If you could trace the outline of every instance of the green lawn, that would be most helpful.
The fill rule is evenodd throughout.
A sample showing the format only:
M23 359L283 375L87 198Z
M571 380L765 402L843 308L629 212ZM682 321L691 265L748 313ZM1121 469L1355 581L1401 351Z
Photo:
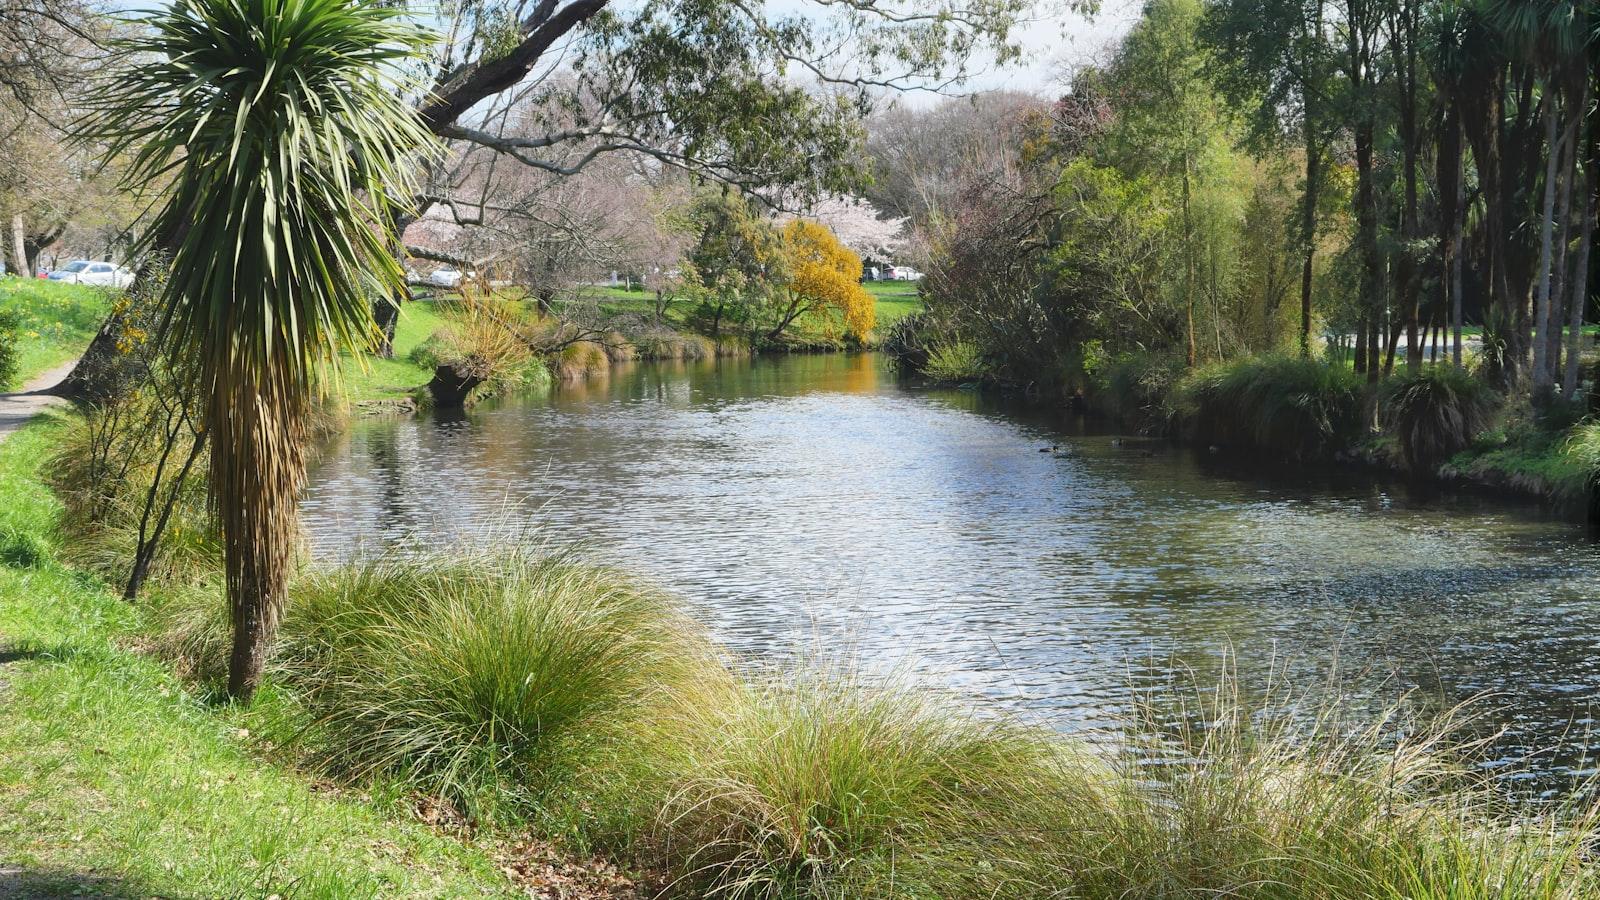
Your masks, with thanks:
M0 278L0 310L13 310L21 313L22 327L19 348L19 372L14 384L0 384L0 390L14 389L43 373L73 359L82 352L98 330L109 308L110 293L105 289L13 277Z
M922 309L922 302L918 296L916 284L911 282L865 282L864 287L874 297L879 333L899 319ZM590 286L583 289L583 297L593 300L601 313L608 316L631 314L648 317L654 314L654 292L642 290L631 291L621 287L601 286ZM668 309L667 322L678 327L683 327L693 304L685 300L679 300Z
M336 795L303 775L251 756L237 715L208 708L161 664L135 651L144 611L115 598L101 584L54 561L51 531L60 506L38 478L61 424L41 419L0 444L0 793L0 896L102 896L343 898L512 896L517 894L483 850L434 833L399 810Z
M408 357L415 348L424 342L444 324L433 299L417 299L402 306L396 328L393 358L384 359L369 355L361 360L346 358L341 361L339 384L336 393L348 402L404 398L431 378L432 372L413 363Z
M886 281L864 283L869 293L873 295L876 301L877 326L880 333L899 319L905 316L922 310L923 304L917 292L916 282Z

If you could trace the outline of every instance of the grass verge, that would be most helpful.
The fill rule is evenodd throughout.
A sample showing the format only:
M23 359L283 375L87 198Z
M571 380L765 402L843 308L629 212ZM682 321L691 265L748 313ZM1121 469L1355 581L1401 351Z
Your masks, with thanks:
M50 526L60 509L39 478L39 462L48 457L60 424L42 419L0 444L0 710L0 887L19 896L109 895L183 897L270 896L319 898L513 896L510 886L485 853L355 799L328 791L303 774L256 759L243 746L237 714L208 708L157 660L133 651L147 624L141 610L118 600L99 583L56 562Z
M109 293L103 289L31 279L0 277L0 311L12 311L19 315L18 370L11 384L0 384L0 390L13 390L40 375L75 358L95 335L109 307Z

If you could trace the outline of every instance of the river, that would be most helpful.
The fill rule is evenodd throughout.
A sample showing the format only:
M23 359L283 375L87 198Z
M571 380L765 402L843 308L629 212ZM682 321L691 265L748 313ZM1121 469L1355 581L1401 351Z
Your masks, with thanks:
M329 560L388 546L438 545L452 541L533 539L586 551L677 591L729 646L759 661L799 654L847 654L869 669L907 671L1010 706L1069 731L1092 733L1118 722L1141 697L1168 697L1212 685L1229 668L1251 693L1278 683L1304 698L1335 691L1380 704L1404 695L1415 705L1452 704L1487 693L1485 728L1506 730L1482 755L1482 764L1539 793L1581 771L1600 682L1600 550L1579 527L1503 497L1413 491L1370 474L1243 464L1116 432L1072 414L968 392L902 384L875 355L822 355L628 366L606 379L488 403L460 418L362 420L316 463L303 512L315 554Z

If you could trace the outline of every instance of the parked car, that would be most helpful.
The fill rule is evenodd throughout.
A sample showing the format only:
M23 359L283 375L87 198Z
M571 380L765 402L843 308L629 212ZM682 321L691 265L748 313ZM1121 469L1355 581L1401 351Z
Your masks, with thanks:
M134 280L134 273L126 268L109 262L86 260L75 260L61 269L50 273L47 279L54 281L119 288L125 288Z
M909 266L891 266L886 269L884 273L886 280L905 281L915 281L919 280L923 277L922 273Z
M436 286L451 288L459 287L463 279L464 275L460 270L450 266L444 266L433 271L428 278L428 282ZM473 273L467 272L465 277L471 278Z

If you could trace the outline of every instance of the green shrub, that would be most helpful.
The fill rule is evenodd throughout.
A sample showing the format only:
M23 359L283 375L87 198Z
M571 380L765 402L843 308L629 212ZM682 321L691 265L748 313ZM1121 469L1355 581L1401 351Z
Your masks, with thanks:
M1451 365L1427 365L1416 372L1393 376L1384 385L1381 410L1386 427L1395 435L1408 468L1417 473L1431 472L1441 463L1468 447L1476 436L1487 428L1499 403L1497 393L1483 381Z
M1089 403L1099 412L1120 419L1147 425L1158 425L1170 417L1172 394L1185 372L1183 359L1172 355L1151 353L1124 353L1098 366L1090 375Z
M21 315L13 310L0 309L0 390L4 390L11 386L19 370L19 343L21 328Z
M1033 897L1050 895L1050 882L1061 879L1055 852L1039 857L1065 829L1106 818L1100 786L1111 770L1069 753L1068 746L1048 730L1021 726L1002 716L985 717L916 685L899 683L871 685L836 671L808 671L794 677L753 679L715 703L681 704L674 738L658 743L683 747L660 818L664 845L674 850L670 868L705 896L778 898L877 897Z
M1221 363L1194 371L1180 381L1175 398L1176 415L1197 441L1236 446L1301 458L1327 454L1345 447L1362 432L1363 385L1360 376L1344 368L1317 360L1291 356L1273 355Z
M928 352L928 358L922 372L925 376L937 382L951 384L961 384L981 381L988 377L989 370L979 347L973 341L955 340L933 346Z
M293 690L316 726L299 736L303 751L318 769L354 782L388 778L459 804L475 817L494 818L507 809L523 809L578 760L585 745L626 726L656 694L690 678L715 678L720 670L707 641L667 596L610 570L582 564L572 558L512 550L497 553L469 552L413 558L387 557L302 576L292 589L271 669L277 681ZM202 678L217 678L225 669L229 633L224 605L212 596L179 598L163 610L165 652L182 659Z

